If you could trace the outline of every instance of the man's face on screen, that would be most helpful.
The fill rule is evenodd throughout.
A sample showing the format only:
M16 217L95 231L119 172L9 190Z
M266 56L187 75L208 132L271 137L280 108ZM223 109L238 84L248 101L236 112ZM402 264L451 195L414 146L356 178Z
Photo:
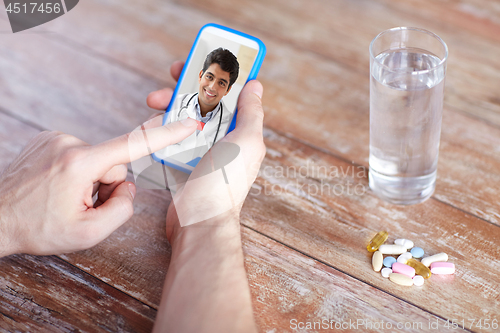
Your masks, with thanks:
M199 78L199 102L202 109L205 109L210 111L214 109L222 98L230 91L229 84L230 77L229 72L226 72L221 69L219 64L214 63L209 66L205 72L200 71Z

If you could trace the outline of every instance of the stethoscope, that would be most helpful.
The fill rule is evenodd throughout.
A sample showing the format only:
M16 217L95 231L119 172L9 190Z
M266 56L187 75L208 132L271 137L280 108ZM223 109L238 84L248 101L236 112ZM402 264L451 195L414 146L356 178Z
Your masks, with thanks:
M185 106L182 106L182 104L187 96L181 101L181 107L178 113L178 116L176 117L180 118L180 114L185 108L187 111L187 107L188 107L190 102L192 101L194 97L198 95L198 93L194 93L190 98ZM212 146L215 145L216 140L218 135L221 124L222 118L223 108L223 104L221 103L220 117L216 133L213 142Z

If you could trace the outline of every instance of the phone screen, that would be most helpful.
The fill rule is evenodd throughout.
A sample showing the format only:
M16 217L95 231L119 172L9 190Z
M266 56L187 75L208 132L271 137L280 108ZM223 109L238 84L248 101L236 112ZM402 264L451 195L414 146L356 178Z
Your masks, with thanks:
M255 78L262 62L265 52L265 48L262 42L255 38L224 27L210 24L202 28L198 35L185 65L173 96L164 118L164 124L190 118L198 120L198 129L189 137L181 142L170 146L154 154L155 159L159 159L165 164L185 172L190 173L208 150L234 128L238 97L247 80Z

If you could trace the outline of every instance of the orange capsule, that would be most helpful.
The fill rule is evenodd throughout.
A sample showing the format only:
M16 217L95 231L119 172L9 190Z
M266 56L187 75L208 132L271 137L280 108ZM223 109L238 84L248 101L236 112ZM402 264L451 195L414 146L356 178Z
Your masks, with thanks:
M388 233L385 231L380 231L372 238L370 242L367 246L367 250L370 252L374 252L386 241L388 237Z
M423 264L421 262L414 259L410 259L406 262L406 266L407 265L414 268L417 275L420 275L426 279L427 279L431 276L431 272L430 269Z

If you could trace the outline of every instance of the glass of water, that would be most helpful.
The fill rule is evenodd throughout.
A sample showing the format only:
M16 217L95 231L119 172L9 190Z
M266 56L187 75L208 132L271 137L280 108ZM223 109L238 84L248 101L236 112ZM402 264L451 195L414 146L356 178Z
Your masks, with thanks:
M423 202L433 194L435 187L441 127L445 78L448 49L443 40L433 33L423 29L404 27L398 27L380 33L370 44L370 136L369 181L370 188L381 198L391 203L407 205Z

